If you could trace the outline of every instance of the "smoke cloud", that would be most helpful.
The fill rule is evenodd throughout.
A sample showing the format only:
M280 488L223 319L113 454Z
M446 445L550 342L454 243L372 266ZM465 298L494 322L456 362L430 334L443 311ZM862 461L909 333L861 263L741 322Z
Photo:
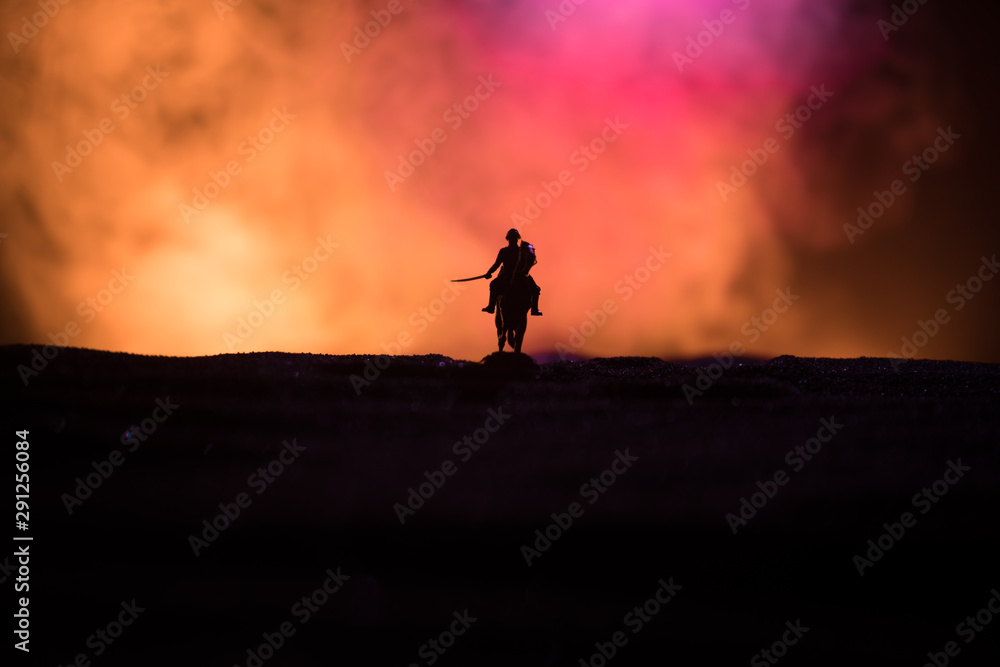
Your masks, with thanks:
M342 3L190 0L136 2L6 2L2 11L0 158L0 288L4 305L0 342L49 343L76 323L71 345L154 354L190 355L259 350L378 354L399 342L401 351L477 359L494 349L485 281L455 284L446 281L484 273L512 226L536 247L544 317L530 319L524 350L535 354L566 345L581 355L705 356L739 341L754 355L885 356L939 307L954 316L917 356L994 361L1000 285L985 284L960 312L945 299L998 249L989 197L995 130L977 110L995 107L995 94L981 85L980 21L930 2L894 24L891 3L795 0L562 2L404 0ZM897 179L906 187L860 235L849 229ZM765 329L753 324L786 288L801 297ZM930 163L905 172L950 127L958 137ZM600 326L585 326L609 299L617 306ZM670 255L654 272L646 262L654 250Z

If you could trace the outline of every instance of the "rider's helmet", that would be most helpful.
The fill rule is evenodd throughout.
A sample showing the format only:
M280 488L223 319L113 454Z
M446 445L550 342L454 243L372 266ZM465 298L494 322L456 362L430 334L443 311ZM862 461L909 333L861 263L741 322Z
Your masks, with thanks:
M521 237L517 229L512 228L506 233L505 239L509 241L513 239L516 240L520 239Z

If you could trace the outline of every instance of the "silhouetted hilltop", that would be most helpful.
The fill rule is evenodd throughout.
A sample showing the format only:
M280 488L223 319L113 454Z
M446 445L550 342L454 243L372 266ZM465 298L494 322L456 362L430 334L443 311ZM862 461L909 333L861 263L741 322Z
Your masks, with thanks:
M898 364L886 359L667 360L630 357L540 362L511 352L470 363L438 355L402 356L260 353L178 358L52 348L43 367L29 346L0 347L1 390L7 434L26 428L31 446L32 610L38 653L67 665L81 652L103 664L254 664L250 655L286 621L294 631L263 665L378 664L468 664L579 665L624 632L612 664L743 664L781 639L787 622L811 628L785 659L809 665L870 664L873 654L901 664L920 664L955 637L955 625L984 606L996 584L997 443L1000 439L1000 365L920 360ZM146 610L99 658L85 640L133 599ZM955 660L984 665L1000 640L990 626ZM477 619L440 655L427 645L466 612ZM294 604L327 582L326 601L303 621ZM672 597L639 625L628 613L658 594ZM39 366L24 385L19 368Z

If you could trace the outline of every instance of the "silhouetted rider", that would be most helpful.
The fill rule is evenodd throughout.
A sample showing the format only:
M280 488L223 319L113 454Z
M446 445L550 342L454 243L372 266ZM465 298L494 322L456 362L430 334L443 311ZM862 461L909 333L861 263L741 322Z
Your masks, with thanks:
M516 229L512 228L507 233L505 238L508 242L508 246L501 248L494 263L486 273L486 278L490 278L497 268L501 267L500 274L490 282L490 296L488 306L482 309L486 313L494 314L497 300L509 284L515 266L519 258L518 242L520 235Z

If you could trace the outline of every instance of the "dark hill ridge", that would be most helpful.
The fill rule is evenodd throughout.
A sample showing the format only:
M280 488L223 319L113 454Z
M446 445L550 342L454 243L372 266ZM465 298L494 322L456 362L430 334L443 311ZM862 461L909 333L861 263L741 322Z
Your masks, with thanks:
M477 620L440 659L440 664L578 665L621 630L628 641L608 664L744 664L781 637L786 620L811 628L782 664L921 664L951 640L960 642L962 665L988 664L1000 641L1000 627L989 626L968 646L956 634L955 625L984 606L997 580L997 444L1000 440L1000 365L916 360L894 367L888 359L743 359L720 374L714 359L683 363L632 357L537 363L524 356L492 355L479 364L436 355L401 357L260 353L177 359L64 348L24 386L16 368L32 364L31 346L0 347L5 428L31 430L32 608L38 651L65 665L83 651L97 664L196 664L247 665L247 650L288 620L297 631L265 665L429 664L419 650L467 608ZM149 610L98 658L85 642L133 596ZM339 566L350 578L305 625L290 610ZM854 560L908 511L916 523L860 576ZM195 557L190 540L242 492L252 502ZM637 632L623 619L671 578L684 588ZM583 513L527 566L523 549L576 502ZM67 498L118 450L120 463L68 514ZM761 489L774 492L743 524L734 514ZM411 513L402 509L417 488L434 489ZM918 497L952 469L941 496ZM268 481L257 470L285 457L280 472ZM814 455L800 449L817 436L828 440ZM605 491L587 483L607 470Z
M701 369L710 376L722 372L714 387L745 386L749 398L758 384L784 383L799 393L830 393L858 396L967 396L1000 394L1000 364L926 360L898 360L862 357L857 359L801 358L786 355L769 360L737 360L725 370L715 358L686 362L672 362L653 357L619 357L584 360L551 361L535 367L536 373L522 375L522 379L565 382L613 379L658 382L678 387L685 383L695 386ZM138 376L149 374L161 378L190 376L193 368L214 374L221 371L232 372L231 380L335 377L357 375L364 378L366 369L375 369L379 376L471 381L503 378L525 366L511 353L493 353L480 362L456 360L440 355L401 356L369 355L324 355L274 352L226 354L204 357L171 357L108 352L77 348L63 348L47 368L37 373L38 379L51 375L73 377L83 364L91 377L117 376L120 370ZM16 371L3 382L11 392L24 385L15 369L21 365L32 368L32 352L42 346L13 345L0 347L0 362ZM28 385L45 382L29 376Z

